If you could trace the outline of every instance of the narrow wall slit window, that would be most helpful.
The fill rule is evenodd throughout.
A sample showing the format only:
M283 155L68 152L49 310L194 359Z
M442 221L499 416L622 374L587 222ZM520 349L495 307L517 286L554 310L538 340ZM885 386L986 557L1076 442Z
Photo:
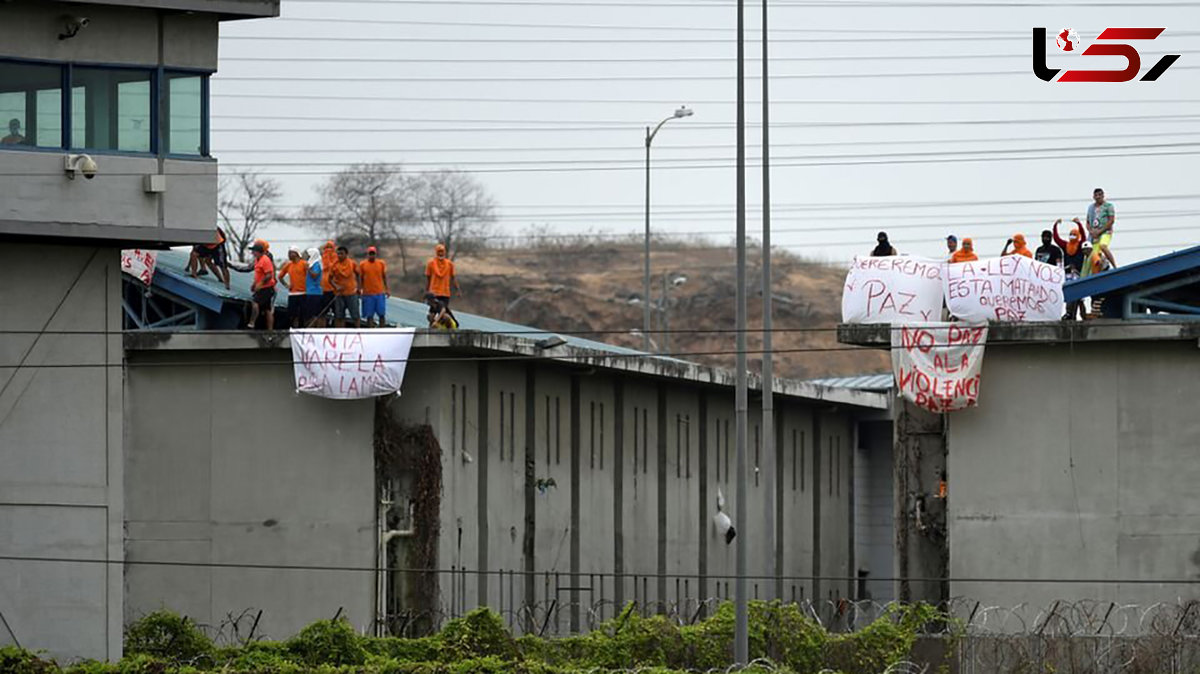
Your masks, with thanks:
M635 406L633 412L633 454L633 471L636 476L638 470L639 434L639 408Z
M599 466L602 471L604 468L604 405L602 402L599 406Z
M551 419L550 412L551 402L550 397L548 394L545 398L545 437L546 465L548 469L551 464L551 453L552 449L551 440Z
M589 420L590 459L589 467L594 470L596 467L596 437L597 433L596 422L596 403L592 400L589 404L590 413Z
M505 394L502 390L499 395L499 460L504 462L505 434L506 417L505 414Z
M684 415L685 449L685 476L688 480L692 477L691 472L691 460L690 427L690 415Z
M457 385L451 384L451 452L453 453L457 447L457 426L458 414L457 407L458 403L457 392Z
M467 427L468 429L467 412L468 408L467 403L467 388L464 384L461 388L462 403L461 408L461 441L460 448L465 451L467 447Z
M680 478L682 474L682 416L678 414L676 416L676 427L675 431L676 441L676 477Z
M63 143L62 130L62 69L56 66L9 63L0 62L0 147L15 149L23 147L61 147Z
M761 445L761 439L760 426L755 424L754 443L755 441L754 472L755 487L760 486Z
M647 430L648 426L648 417L647 408L642 408L642 425L641 429L642 433L642 453L643 451L642 464L643 474L646 474L648 470L648 434Z
M509 452L510 460L515 461L515 393L509 392L509 422L508 426L509 440Z
M555 464L561 464L561 442L562 438L561 427L561 398L556 396L554 405L555 411Z

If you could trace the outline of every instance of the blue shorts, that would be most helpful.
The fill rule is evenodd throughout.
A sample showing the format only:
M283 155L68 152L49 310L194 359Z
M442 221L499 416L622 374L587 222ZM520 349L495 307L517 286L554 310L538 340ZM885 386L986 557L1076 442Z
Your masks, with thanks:
M377 315L381 321L386 320L386 298L384 294L377 294L373 295L362 295L362 319L369 320Z

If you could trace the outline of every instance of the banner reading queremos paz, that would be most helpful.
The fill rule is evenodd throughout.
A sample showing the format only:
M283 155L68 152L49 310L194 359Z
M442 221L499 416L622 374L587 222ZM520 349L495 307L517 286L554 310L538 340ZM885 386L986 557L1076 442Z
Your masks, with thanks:
M893 369L898 390L902 396L923 409L937 413L961 410L978 404L983 355L988 331L987 325L969 325L957 323L930 323L919 325L896 326L891 335Z
M875 257L860 256L853 260L845 282L842 300L842 322L847 323L882 323L899 324L935 321L941 319L944 265L941 261L907 256Z
M350 329L294 329L290 331L296 390L300 392L332 399L361 399L400 392L415 332L412 328L362 330Z
M973 323L988 321L1058 321L1064 314L1064 301L1062 291L1064 273L1061 268L1018 255L1010 255L1005 257L982 259L976 262L947 264L944 272L946 304L951 314L962 320Z

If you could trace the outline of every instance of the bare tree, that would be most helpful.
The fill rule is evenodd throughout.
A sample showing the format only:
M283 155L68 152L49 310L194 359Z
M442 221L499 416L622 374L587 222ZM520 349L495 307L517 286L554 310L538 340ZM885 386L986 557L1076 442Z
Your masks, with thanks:
M229 240L235 249L239 262L245 262L246 249L255 238L262 227L278 217L278 202L282 195L282 187L276 179L264 177L255 171L235 169L222 177L219 183L218 212Z
M416 178L411 195L414 211L427 235L446 245L448 257L453 258L466 244L487 234L495 222L495 203L485 186L469 174L459 171L443 170L424 174Z
M398 165L384 163L354 164L331 177L317 189L318 201L304 208L302 217L315 229L336 237L352 237L364 240L369 245L378 245L386 241L393 241L399 244L403 274L407 272L404 232L413 222L407 199L406 178Z

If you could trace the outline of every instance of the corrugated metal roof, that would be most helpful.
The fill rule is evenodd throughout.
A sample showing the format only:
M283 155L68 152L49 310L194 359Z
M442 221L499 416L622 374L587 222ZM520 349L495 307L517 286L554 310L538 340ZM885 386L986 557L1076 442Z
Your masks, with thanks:
M868 374L844 377L826 378L807 380L808 383L835 388L843 388L870 391L889 391L893 386L893 373L882 373L880 374Z
M175 286L182 286L226 301L251 302L252 273L230 270L231 288L227 289L210 274L194 279L186 273L189 253L175 250L158 252L155 283L159 283L159 274L167 275ZM559 336L572 346L610 354L629 355L644 353L637 350L573 336L544 331L531 327L458 311L454 312L460 323L460 329L517 336L535 340L551 336ZM387 306L388 320L399 327L428 328L427 306L421 302L391 297ZM287 303L287 293L277 293L275 306L285 308Z
M1200 245L1138 262L1063 284L1063 292L1065 301L1069 302L1092 296L1103 296L1109 294L1122 294L1135 286L1200 268Z

